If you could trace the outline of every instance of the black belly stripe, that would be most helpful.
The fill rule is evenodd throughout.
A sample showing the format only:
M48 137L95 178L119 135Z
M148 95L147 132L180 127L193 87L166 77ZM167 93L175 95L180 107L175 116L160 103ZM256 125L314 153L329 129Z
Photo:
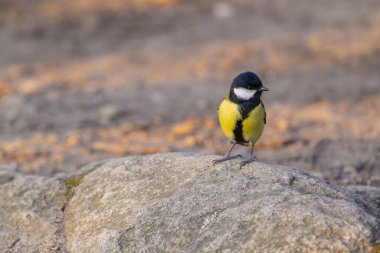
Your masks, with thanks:
M249 115L249 113L262 103L260 98L261 94L261 90L256 92L254 97L247 101L241 100L240 101L231 89L229 100L239 105L239 111L242 117L242 119L237 121L233 130L234 137L236 142L243 145L248 143L248 141L244 140L243 133L243 122ZM266 121L265 117L264 119L264 123Z
M233 131L235 139L236 142L242 144L246 143L248 142L244 140L243 135L243 127L242 120L238 120L236 123L235 127Z

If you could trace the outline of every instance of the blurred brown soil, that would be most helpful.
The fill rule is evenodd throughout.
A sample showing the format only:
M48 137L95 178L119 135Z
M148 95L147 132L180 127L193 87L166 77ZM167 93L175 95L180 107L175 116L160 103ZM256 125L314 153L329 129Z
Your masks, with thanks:
M267 162L295 166L339 184L359 184L380 186L380 46L380 1L281 1L254 1L242 0L226 2L212 1L138 0L88 1L9 0L0 2L0 114L0 163L28 173L47 174L75 171L85 164L99 159L124 155L176 151L188 151L223 154L229 147L219 128L216 116L217 105L227 92L232 78L242 71L251 70L258 73L270 90L263 98L268 112L268 124L255 152L259 159ZM247 147L239 150L247 153Z

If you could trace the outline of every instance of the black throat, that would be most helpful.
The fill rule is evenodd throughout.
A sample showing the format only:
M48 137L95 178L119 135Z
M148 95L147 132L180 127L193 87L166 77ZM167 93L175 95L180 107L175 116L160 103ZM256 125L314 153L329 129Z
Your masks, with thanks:
M233 91L233 88L231 88L229 96L229 100L239 105L239 110L242 115L243 120L247 117L251 110L252 110L261 103L261 97L262 91L256 91L255 95L250 99L249 100L245 100L239 99Z

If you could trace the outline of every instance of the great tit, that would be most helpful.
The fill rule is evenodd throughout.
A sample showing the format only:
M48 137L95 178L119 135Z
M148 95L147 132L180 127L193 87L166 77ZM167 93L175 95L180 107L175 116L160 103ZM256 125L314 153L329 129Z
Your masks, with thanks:
M261 80L255 73L249 72L244 72L235 77L232 82L229 94L222 101L218 109L219 121L224 134L231 141L232 145L229 151L225 154L223 158L212 161L214 164L240 157L240 155L232 156L230 155L236 144L245 145L251 144L251 151L250 156L248 159L241 162L241 167L256 160L256 158L253 153L255 144L262 134L266 121L266 113L264 105L261 99L262 92L270 90L263 86Z

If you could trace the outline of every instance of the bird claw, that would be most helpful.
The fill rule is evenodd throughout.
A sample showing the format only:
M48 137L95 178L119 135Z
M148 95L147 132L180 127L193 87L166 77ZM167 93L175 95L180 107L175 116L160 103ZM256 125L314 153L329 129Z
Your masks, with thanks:
M242 158L242 156L241 155L237 155L235 156L224 156L223 158L219 159L213 160L213 165L215 165L222 162L238 158L238 157Z
M245 165L253 162L257 160L258 159L254 156L251 156L249 159L245 160L240 163L240 169Z

